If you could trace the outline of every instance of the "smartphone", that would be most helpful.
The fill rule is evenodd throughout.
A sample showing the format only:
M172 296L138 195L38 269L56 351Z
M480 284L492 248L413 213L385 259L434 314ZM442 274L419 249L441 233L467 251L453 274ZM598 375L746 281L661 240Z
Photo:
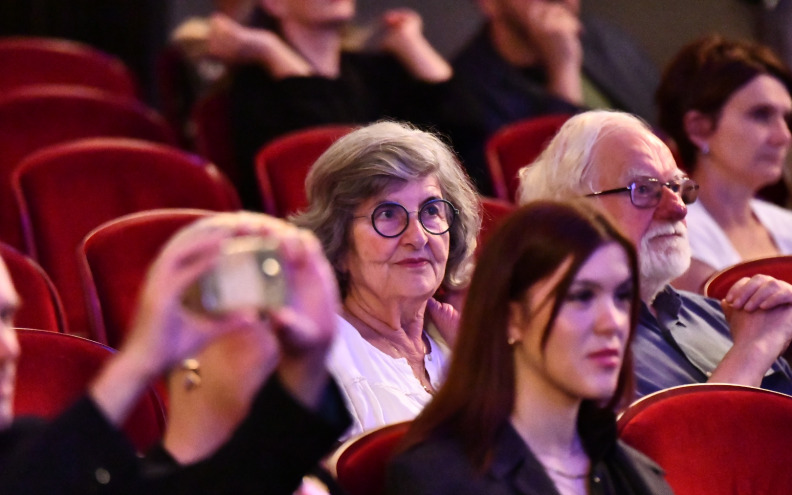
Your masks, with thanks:
M220 316L241 309L251 308L263 313L286 305L288 292L285 268L277 250L279 244L275 239L257 236L241 236L230 239L223 243L220 256L215 266L209 271L201 276L185 293L183 300L185 306L194 311L212 316Z

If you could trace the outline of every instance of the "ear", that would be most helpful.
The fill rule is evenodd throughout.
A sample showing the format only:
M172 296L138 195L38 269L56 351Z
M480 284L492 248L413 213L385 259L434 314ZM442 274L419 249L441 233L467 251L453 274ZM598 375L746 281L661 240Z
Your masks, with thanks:
M509 303L509 315L507 327L507 339L511 342L518 342L522 340L527 318L524 302L520 301Z
M685 131L691 141L700 149L704 148L708 143L714 128L714 123L711 117L707 116L696 110L690 110L684 115L683 122Z

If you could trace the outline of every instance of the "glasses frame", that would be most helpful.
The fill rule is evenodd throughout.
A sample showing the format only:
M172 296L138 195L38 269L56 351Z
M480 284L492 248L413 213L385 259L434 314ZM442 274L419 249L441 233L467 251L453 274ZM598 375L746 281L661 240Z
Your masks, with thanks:
M655 208L660 202L662 195L662 189L658 189L660 192L650 204L642 205L636 204L634 196L636 187L648 183L654 183L666 187L679 196L686 205L694 203L697 199L699 193L695 192L695 197L688 202L682 194L685 185L692 184L692 190L697 192L700 186L696 181L687 177L676 179L666 182L662 182L656 178L646 177L631 181L628 186L624 187L595 192L587 194L586 197L593 197L620 193L629 192L631 202L636 208L643 209Z
M385 238L396 238L403 234L409 226L410 218L410 213L417 213L418 222L426 233L433 235L443 235L449 232L451 228L454 224L459 214L459 210L448 200L438 198L427 201L418 210L411 212L405 207L399 203L390 201L381 203L376 206L370 215L357 216L353 217L354 219L365 218L370 218L371 225L377 234ZM389 235L383 234L377 227L375 221L375 214L381 206L396 206L400 208L405 212L407 220L402 228L397 234ZM442 232L432 232L423 223L420 212L429 206L439 203L445 203L453 214L452 220L448 223L448 228Z

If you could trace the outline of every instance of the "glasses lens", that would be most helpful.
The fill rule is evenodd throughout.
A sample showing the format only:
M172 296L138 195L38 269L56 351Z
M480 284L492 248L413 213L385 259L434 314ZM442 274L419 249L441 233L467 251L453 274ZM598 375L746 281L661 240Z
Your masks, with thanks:
M425 204L421 209L419 213L420 222L429 233L437 235L442 234L448 231L453 223L455 216L454 208L448 201L442 200L434 200Z
M372 222L375 229L379 234L385 237L395 237L399 235L406 229L408 221L408 214L406 209L401 205L394 203L385 203L377 207L372 214Z
M691 204L696 201L698 196L699 186L694 180L686 179L681 181L679 194L682 200L685 204Z
M637 180L630 185L631 189L631 200L635 207L642 208L648 208L656 206L658 204L661 197L663 184L656 180L644 179L642 180Z

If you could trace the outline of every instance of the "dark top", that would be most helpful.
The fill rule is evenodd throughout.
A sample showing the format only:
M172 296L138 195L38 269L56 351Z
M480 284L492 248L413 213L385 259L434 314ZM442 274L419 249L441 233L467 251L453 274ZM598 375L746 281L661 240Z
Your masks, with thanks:
M496 439L491 464L481 473L476 471L462 449L459 439L451 435L438 435L397 456L388 470L385 492L390 495L515 495L558 495L557 489L541 464L511 425L507 423ZM585 449L591 461L592 468L588 478L589 494L595 495L672 494L671 489L665 481L663 471L647 457L616 439L615 416L611 413L596 409L590 403L581 407L578 429Z
M729 325L717 300L689 292L675 290L667 285L656 297L653 305L658 315L657 319L645 304L642 305L632 347L634 358L637 392L639 396L680 385L706 382L733 344ZM762 381L762 388L792 395L792 371L784 358L778 358Z
M351 422L335 383L329 384L318 413L307 410L287 393L276 378L272 378L260 390L248 415L228 442L209 459L181 468L156 451L142 463L123 433L108 422L90 399L84 398L50 424L20 420L0 436L0 485L3 493L32 495L89 494L133 494L156 495L245 493L292 494L302 478L334 444Z
M234 75L231 88L231 118L238 163L243 177L238 187L247 208L260 209L261 205L253 165L256 152L271 139L291 131L324 124L363 124L386 118L409 121L421 127L453 135L460 140L470 133L469 127L478 125L467 117L468 97L454 79L447 82L432 84L418 80L411 76L395 58L386 55L344 52L341 58L340 77L333 79L319 76L273 79L267 70L257 65L249 65L239 68Z
M475 119L483 124L483 135L475 136L472 142L459 149L460 155L470 168L485 167L484 152L487 138L504 126L519 120L550 114L577 113L581 108L551 94L546 88L547 74L542 67L517 67L502 58L490 41L489 26L485 25L473 39L462 49L452 63L456 75L476 99ZM581 42L584 52L582 72L585 78L618 109L637 114L650 122L654 121L653 94L659 82L659 73L648 57L621 30L599 19L584 16L580 19L584 26Z

